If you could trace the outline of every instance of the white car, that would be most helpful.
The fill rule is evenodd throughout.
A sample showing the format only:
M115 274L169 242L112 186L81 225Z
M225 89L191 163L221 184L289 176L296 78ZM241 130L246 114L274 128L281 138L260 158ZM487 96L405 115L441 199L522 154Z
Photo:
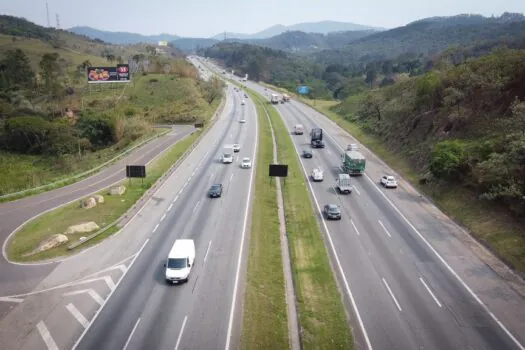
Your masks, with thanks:
M233 151L235 152L239 152L240 150L240 145L238 144L233 144Z
M242 123L246 123L246 120L244 119L242 119L238 122Z
M244 99L241 101L241 105L245 105L245 101Z
M311 178L312 176L313 181L323 181L324 177L323 175L323 171L322 170L318 168L314 168L312 172Z
M246 157L242 159L241 168L251 168L252 164L251 159L248 157Z
M387 188L397 188L397 182L394 176L388 175L383 175L380 182L381 184L382 185Z

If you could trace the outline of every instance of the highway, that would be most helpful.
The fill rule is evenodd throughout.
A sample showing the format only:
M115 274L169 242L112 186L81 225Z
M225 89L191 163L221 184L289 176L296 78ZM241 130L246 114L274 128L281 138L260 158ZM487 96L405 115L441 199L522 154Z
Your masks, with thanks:
M114 292L75 345L76 349L205 349L224 348L231 334L232 343L238 343L240 334L238 334L241 311L240 305L245 255L241 254L247 247L250 195L254 169L240 169L240 160L244 157L255 158L257 135L256 112L250 100L242 107L240 94L229 88L229 93L233 95L233 108L226 118L218 122L214 127L216 136L210 135L208 139L214 142L201 157L201 161L179 193L163 193L172 203L153 230L151 236ZM180 285L169 285L165 282L163 264L174 241L179 238L194 239L196 246L196 259L188 283ZM233 164L223 164L219 162L222 145L240 143L242 149L237 153ZM221 198L211 199L205 194L213 183L222 183L225 189ZM238 122L243 118L247 119L245 124ZM232 302L237 306L232 314Z
M357 348L398 349L522 349L525 342L525 302L519 291L524 283L478 245L408 184L398 177L399 188L386 190L378 185L380 176L390 172L388 167L366 149L361 148L367 159L366 175L352 178L354 190L351 195L339 195L335 189L335 179L340 169L342 149L350 143L358 143L350 135L315 110L297 101L275 105L291 133L295 124L305 125L305 135L292 136L298 154L304 149L310 149L309 131L314 127L322 127L326 148L313 150L313 159L300 158L305 174L309 175L316 166L325 171L325 181L318 183L309 182L318 209L329 203L340 204L343 216L341 221L327 222L318 211L318 218L327 236L333 262L341 288L344 292L346 307L351 315ZM265 96L272 92L253 82L245 82L246 86Z
M5 259L5 243L10 234L21 225L32 218L44 212L101 190L125 178L125 164L145 164L156 157L166 149L195 130L192 125L182 125L175 127L166 135L153 140L140 147L121 159L96 174L76 183L60 188L10 202L0 203L0 239L3 244L3 253L0 259L0 272L2 276L2 283L0 283L0 296L28 291L33 289L39 283L56 267L56 263L44 265L40 264L34 265L30 264L18 265L12 264Z

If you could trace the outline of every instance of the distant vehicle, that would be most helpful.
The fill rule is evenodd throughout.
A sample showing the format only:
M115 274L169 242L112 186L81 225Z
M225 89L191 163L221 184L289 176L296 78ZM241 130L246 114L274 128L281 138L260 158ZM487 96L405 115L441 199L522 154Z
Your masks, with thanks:
M383 175L381 178L380 183L386 188L397 188L397 182L394 176L388 175Z
M246 157L242 159L241 168L251 168L252 164L251 159L248 157Z
M209 197L213 198L217 198L222 196L223 186L222 184L213 184L210 188L208 192Z
M233 155L232 148L230 147L224 147L223 152L221 157L222 163L226 164L229 163L233 163Z
M279 102L279 96L276 94L272 94L271 97L271 103L274 104L278 104Z
M281 98L279 102L282 104L283 104L286 102L282 99Z
M312 148L324 148L325 146L323 140L322 141L323 135L323 130L320 128L313 128L310 133L311 139L311 144Z
M195 259L195 248L194 241L190 239L180 239L175 241L169 253L166 263L164 264L165 270L165 280L170 283L187 282Z
M341 220L341 211L339 206L335 204L328 204L324 206L324 214L329 221L331 219L336 220Z
M344 173L351 175L361 175L364 173L366 165L366 158L360 152L356 151L347 151L341 156L342 160L342 165L341 167Z
M323 175L323 171L322 170L318 168L314 168L311 176L313 181L319 182L323 181L324 177Z
M244 96L247 100L248 96L245 92Z
M294 133L297 135L302 135L304 131L303 125L301 124L296 124L294 127Z
M347 148L348 151L357 151L358 149L358 148L357 144L353 143L351 144L349 144Z
M242 119L238 122L242 123L246 123L246 120L244 119Z
M240 151L240 145L238 144L234 144L233 146L233 150L235 153Z
M286 94L283 94L282 99L283 103L285 102L289 102L290 100L290 96Z
M303 150L303 157L306 158L311 158L313 157L313 153L309 150Z
M241 101L241 105L245 105L245 101L244 99Z
M339 192L340 193L345 194L349 194L352 192L352 188L350 175L346 174L338 174L338 178L336 180L336 186Z

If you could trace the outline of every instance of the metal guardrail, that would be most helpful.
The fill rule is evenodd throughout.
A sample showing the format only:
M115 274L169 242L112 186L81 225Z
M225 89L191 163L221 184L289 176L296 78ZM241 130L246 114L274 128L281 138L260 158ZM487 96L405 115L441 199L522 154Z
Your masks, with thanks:
M215 123L218 117L222 112L225 106L226 98L223 98L214 115L210 120L203 133L198 137L169 169L155 181L155 182L136 202L136 203L144 201L144 199L153 194L153 190L156 190L158 185L167 179L167 175L171 174L187 157L194 149ZM126 211L122 216L108 225L94 233L86 237L84 240L73 243L68 246L68 250L72 250L98 236L105 232L120 222L123 218L127 218L130 212L136 209L136 205L134 205Z
M8 198L24 194L25 193L33 191L36 191L50 187L52 187L58 184L71 181L85 176L95 172L103 168L119 159L138 148L151 141L156 138L163 136L172 130L168 130L164 132L147 139L140 143L128 149L116 156L102 164L96 167L84 172L68 178L56 181L55 182L17 192L10 193L0 196L0 199Z

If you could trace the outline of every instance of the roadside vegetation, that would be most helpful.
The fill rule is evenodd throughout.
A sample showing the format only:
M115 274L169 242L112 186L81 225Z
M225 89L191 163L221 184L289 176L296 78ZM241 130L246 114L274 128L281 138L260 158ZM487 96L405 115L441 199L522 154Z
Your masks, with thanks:
M93 168L113 158L132 146L160 132L152 127L159 122L168 124L204 122L211 113L215 100L220 99L222 86L216 81L200 82L196 68L182 58L159 54L150 46L123 49L65 32L47 29L21 19L0 15L0 22L4 25L0 30L0 76L0 160L9 165L0 169L0 196L60 181ZM123 56L116 56L122 50L122 55L134 53L132 63L133 72L132 83L87 85L86 67L101 65L108 66L123 62Z
M126 192L120 196L114 196L108 195L108 187L97 194L104 196L104 203L97 204L94 208L88 209L81 208L79 204L80 200L45 214L25 224L13 237L10 241L7 249L7 253L10 260L20 262L40 261L66 255L73 254L87 247L95 244L122 229L116 221L129 210L160 177L173 166L206 129L200 129L178 142L147 166L147 176L143 181L134 178L131 183L127 180L123 180L120 184L126 186ZM95 232L67 234L68 242L59 246L34 255L29 255L43 240L54 234L65 232L69 226L94 221L101 229L108 228L103 233L73 249L67 249L70 244L76 242L83 236L87 236ZM216 99L210 108L215 111L221 99Z
M241 344L241 349L289 349L288 322L285 295L285 286L281 248L276 190L275 182L270 183L267 174L267 166L273 162L273 145L270 126L262 105L261 101L255 99L255 95L250 93L251 97L256 105L259 127L259 140L255 180L255 193L253 203L248 264L245 287Z
M292 266L297 304L301 338L301 346L305 349L351 349L353 345L352 334L345 313L341 295L336 283L335 277L330 264L328 252L325 246L321 231L316 218L315 211L305 180L302 169L288 130L277 111L265 100L258 95L253 97L260 103L264 103L274 128L278 152L278 159L280 164L288 164L289 170L286 182L282 187L284 199L286 223L291 252Z

